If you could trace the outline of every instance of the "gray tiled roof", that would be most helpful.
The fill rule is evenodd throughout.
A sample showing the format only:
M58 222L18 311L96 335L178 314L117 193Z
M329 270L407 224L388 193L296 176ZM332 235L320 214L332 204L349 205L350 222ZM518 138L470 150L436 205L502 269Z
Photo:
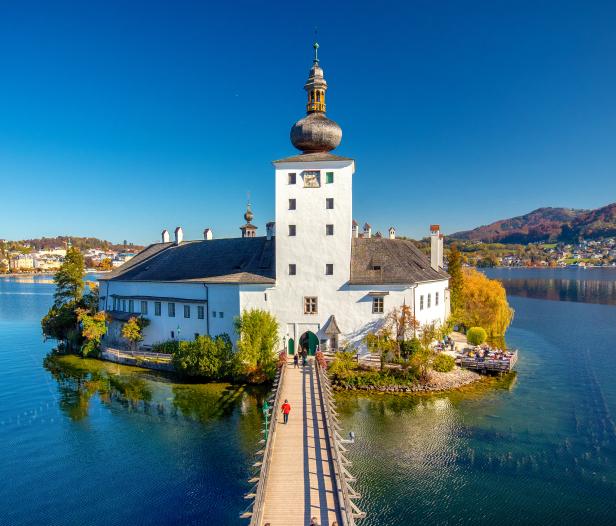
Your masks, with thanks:
M281 159L273 161L273 163L294 162L304 162L327 161L353 161L353 159L332 154L328 152L316 152L314 153L310 153L302 154Z
M419 282L448 279L449 275L443 270L436 271L431 267L429 258L419 250L412 241L399 239L386 239L374 238L352 238L351 274L350 284L374 285L381 284L408 284ZM373 270L374 266L381 267L377 270Z
M268 240L265 236L252 238L233 238L183 242L179 246L172 243L160 243L148 246L134 258L111 273L101 278L101 280L134 281L169 281L217 283L275 283L275 274L274 239Z

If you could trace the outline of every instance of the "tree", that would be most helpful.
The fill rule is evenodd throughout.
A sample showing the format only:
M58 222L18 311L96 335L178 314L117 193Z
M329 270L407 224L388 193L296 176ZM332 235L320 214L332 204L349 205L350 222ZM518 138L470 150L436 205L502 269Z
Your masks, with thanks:
M485 330L481 327L471 327L466 333L468 343L472 345L480 345L485 342L487 338L487 334Z
M413 311L410 306L405 304L398 308L394 308L387 316L381 331L383 334L387 334L393 342L394 351L398 357L400 357L401 345L403 341L415 337L419 327L419 323L416 318Z
M100 262L99 266L100 270L105 271L109 271L113 269L112 260L109 258L105 258Z
M121 333L123 337L129 341L135 351L139 343L143 340L142 330L149 325L149 320L142 317L133 316L123 325Z
M449 289L450 287L450 296L451 312L455 314L462 304L463 288L463 280L462 269L463 257L455 243L451 245L448 257L448 266L447 270L450 276Z
M81 352L82 356L86 357L90 355L98 353L101 339L107 331L107 327L106 323L107 319L106 313L102 311L92 314L85 308L77 308L75 311L78 320L81 325L81 334L85 341L81 348Z
M84 258L80 251L74 247L69 247L64 261L54 277L54 282L56 286L56 290L54 296L54 304L58 307L70 302L76 303L82 298L84 287L84 283L83 279L85 274Z
M235 327L239 338L237 342L237 353L238 373L246 376L252 381L258 382L267 379L272 379L276 370L276 356L275 352L279 341L277 320L273 315L266 311L258 309L243 310L242 315L235 319Z
M505 289L499 281L488 278L483 274L471 268L463 270L463 293L461 305L455 315L457 321L466 327L484 327L489 340L496 341L502 339L513 317L514 310L508 305Z

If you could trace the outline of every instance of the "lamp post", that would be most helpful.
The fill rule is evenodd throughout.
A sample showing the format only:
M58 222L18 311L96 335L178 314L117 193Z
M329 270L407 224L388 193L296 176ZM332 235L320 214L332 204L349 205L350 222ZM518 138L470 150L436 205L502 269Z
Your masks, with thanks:
M266 399L263 404L263 408L262 409L265 419L265 439L267 442L268 434L268 425L269 409L269 405Z

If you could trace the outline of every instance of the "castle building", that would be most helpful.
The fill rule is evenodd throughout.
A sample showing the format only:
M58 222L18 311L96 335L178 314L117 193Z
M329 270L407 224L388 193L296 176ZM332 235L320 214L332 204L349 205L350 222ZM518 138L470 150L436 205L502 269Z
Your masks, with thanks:
M291 142L301 153L274 161L275 222L266 223L266 236L258 236L250 203L244 216L246 223L240 227L241 238L215 239L210 228L206 229L202 240L184 241L182 229L177 227L173 242L165 229L160 243L150 245L121 267L100 279L100 308L109 312L111 320L106 340L107 345L121 344L121 325L134 314L146 316L151 322L144 332L144 346L171 339L191 339L198 335L228 333L234 339L233 319L246 309L257 308L271 312L278 319L281 346L293 353L301 346L313 354L318 344L324 349L336 349L345 344L360 346L366 333L378 329L391 309L404 305L411 306L419 323L443 323L449 314L449 277L443 269L443 238L438 225L431 225L431 254L429 259L410 240L398 239L392 226L387 237L372 235L371 226L366 223L362 232L353 217L352 196L355 160L331 153L340 144L342 133L340 126L326 116L326 83L315 43L313 64L304 87L307 93L306 115L291 127Z

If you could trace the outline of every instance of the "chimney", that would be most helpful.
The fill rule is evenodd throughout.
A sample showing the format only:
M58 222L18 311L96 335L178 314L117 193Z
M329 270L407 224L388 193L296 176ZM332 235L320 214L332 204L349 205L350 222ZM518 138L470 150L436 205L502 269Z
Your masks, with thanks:
M212 240L213 238L213 233L211 229L210 228L206 228L203 232L203 236L204 240Z
M352 237L354 238L358 238L359 236L359 227L358 223L354 220L352 222Z
M183 231L182 227L179 226L174 230L175 238L174 242L176 246L177 245L181 244L183 240Z
M363 237L366 238L371 238L372 234L371 233L371 225L370 225L367 223L365 223L364 228Z
M275 222L271 221L266 224L266 232L267 240L270 240L276 235L275 230Z
M440 233L440 225L432 224L434 225L430 225L431 250L430 252L431 266L434 270L438 270L443 268L443 237Z
M163 244L164 243L168 243L170 240L170 238L168 230L164 229L161 234Z
M395 239L396 237L396 232L394 226L390 227L388 231L389 235L389 239Z

